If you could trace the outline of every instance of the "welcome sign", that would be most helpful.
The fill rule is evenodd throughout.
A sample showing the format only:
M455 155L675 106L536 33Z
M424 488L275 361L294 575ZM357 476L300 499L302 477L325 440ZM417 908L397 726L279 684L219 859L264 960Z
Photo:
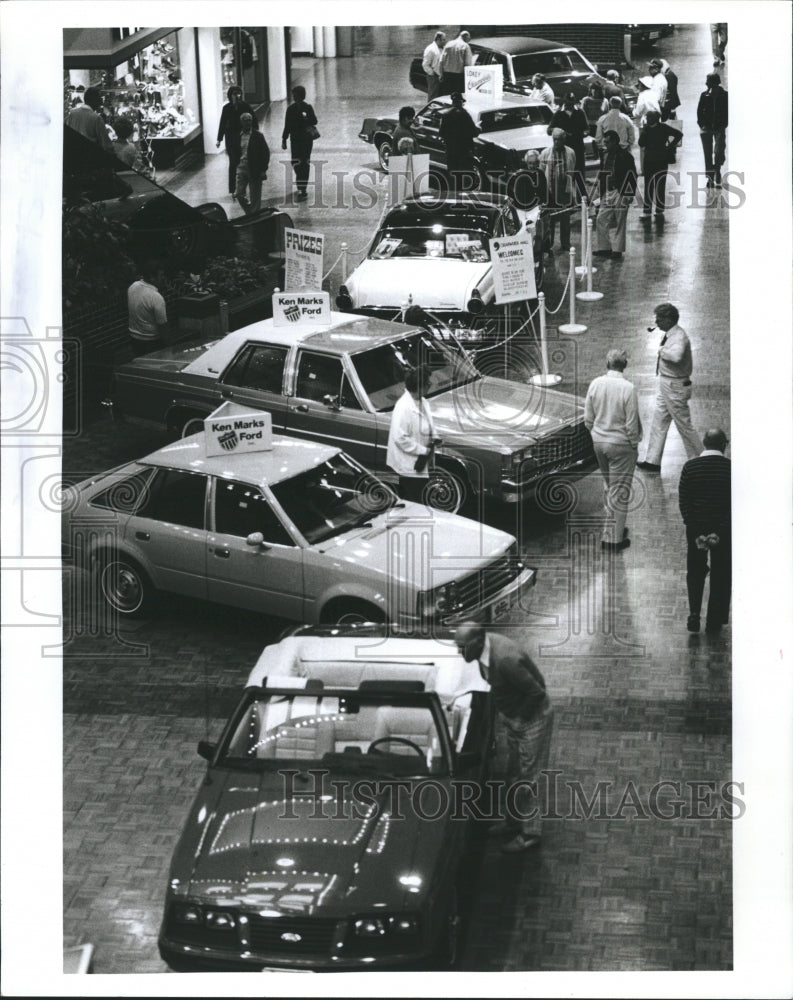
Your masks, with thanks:
M299 292L291 293L284 293L274 293L272 301L274 326L302 326L313 325L326 326L331 323L330 297L328 292Z
M248 409L232 402L225 402L204 420L204 426L206 453L208 457L265 451L272 450L272 419L270 413Z
M526 234L510 237L499 237L490 240L491 261L493 268L495 303L503 304L531 299L537 297L534 269L533 247L530 237Z

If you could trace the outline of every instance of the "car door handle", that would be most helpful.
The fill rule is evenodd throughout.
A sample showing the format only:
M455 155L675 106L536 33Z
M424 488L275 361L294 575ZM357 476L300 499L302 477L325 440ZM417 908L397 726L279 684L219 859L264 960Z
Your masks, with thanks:
M233 390L224 387L221 391L221 395L226 398L233 397Z
M150 533L143 531L136 531L135 534L136 539L146 541L150 540Z
M214 551L215 556L218 558L223 558L227 559L230 558L230 549L226 548L216 548Z
M291 408L293 411L303 413L309 413L309 406L306 404L300 404L292 407Z

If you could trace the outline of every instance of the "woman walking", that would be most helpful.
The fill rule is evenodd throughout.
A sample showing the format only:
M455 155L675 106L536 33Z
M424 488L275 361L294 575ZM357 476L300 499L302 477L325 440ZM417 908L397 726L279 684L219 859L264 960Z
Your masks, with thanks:
M228 103L223 106L217 136L216 147L219 148L221 142L225 137L225 147L229 162L228 181L229 193L234 196L236 185L236 173L240 158L240 137L241 131L240 118L243 113L254 115L253 108L242 99L242 89L238 86L234 85L229 87L227 93Z
M286 150L288 138L290 142L291 160L296 179L297 191L296 200L305 200L313 142L319 135L317 128L317 119L312 106L305 101L306 89L299 85L292 88L293 103L286 110L284 127L282 135L282 149Z

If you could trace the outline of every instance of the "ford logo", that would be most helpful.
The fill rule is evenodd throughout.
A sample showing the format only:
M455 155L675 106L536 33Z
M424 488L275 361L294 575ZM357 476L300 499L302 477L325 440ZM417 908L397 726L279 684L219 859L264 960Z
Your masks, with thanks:
M285 942L296 943L302 942L302 936L299 934L290 932L286 932L281 935L281 940Z

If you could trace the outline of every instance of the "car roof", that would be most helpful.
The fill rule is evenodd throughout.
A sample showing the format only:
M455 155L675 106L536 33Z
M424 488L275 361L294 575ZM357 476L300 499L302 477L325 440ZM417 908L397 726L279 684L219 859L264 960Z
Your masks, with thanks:
M466 109L480 114L484 112L503 110L510 110L516 107L534 106L539 107L549 107L544 101L532 98L525 94L507 91L502 94L500 99L496 101L486 96L476 96L472 94L466 97ZM433 103L440 103L451 106L451 98L446 94L433 99Z
M273 485L319 465L340 452L339 448L276 434L272 436L272 449L267 451L224 454L220 456L207 456L205 434L200 432L168 445L139 460L140 465L170 468L179 470L204 473L226 479L240 480L260 486Z
M490 37L471 38L469 44L504 52L511 55L517 54L539 52L550 50L567 50L575 47L551 40L526 36L494 36Z
M249 342L262 342L290 347L296 343L318 348L332 349L335 354L356 353L381 343L388 343L417 331L415 327L374 317L351 315L347 313L331 312L331 323L326 325L305 327L275 326L271 318L233 331L213 344L202 354L185 367L184 374L218 377L236 355L240 348Z

